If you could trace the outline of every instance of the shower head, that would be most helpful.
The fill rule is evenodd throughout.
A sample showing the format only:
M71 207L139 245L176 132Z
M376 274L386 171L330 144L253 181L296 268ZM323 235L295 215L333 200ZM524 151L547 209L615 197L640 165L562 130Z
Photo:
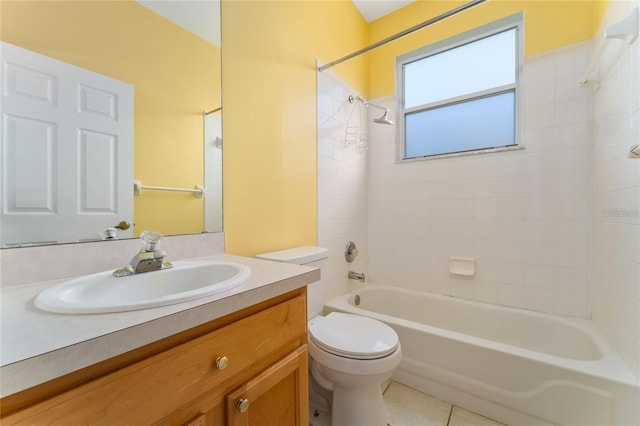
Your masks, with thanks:
M376 123L381 124L394 125L395 123L388 118L388 114L392 111L390 109L379 106L371 103L358 96L350 95L348 99L350 103L354 103L359 101L366 106L371 106L383 110L384 114L379 118L371 120Z
M380 118L376 118L372 120L374 122L379 124L394 125L395 123L391 120L388 117L388 113L391 111L388 109L386 109L384 113Z

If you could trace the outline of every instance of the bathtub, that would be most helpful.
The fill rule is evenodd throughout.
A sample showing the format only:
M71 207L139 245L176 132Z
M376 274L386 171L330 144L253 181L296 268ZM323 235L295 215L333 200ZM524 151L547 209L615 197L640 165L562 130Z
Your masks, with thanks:
M387 323L397 332L402 346L403 360L394 374L393 380L512 426L534 425L625 426L640 425L640 383L602 335L596 329L591 321L560 317L380 285L369 284L359 291L339 297L325 304L325 313L336 311L365 315Z

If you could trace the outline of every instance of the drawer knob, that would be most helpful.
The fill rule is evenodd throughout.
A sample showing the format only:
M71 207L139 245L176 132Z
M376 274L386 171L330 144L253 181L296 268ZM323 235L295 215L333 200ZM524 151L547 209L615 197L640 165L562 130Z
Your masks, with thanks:
M239 400L238 399L237 405L236 403L237 408L240 413L244 413L249 409L250 403L248 399L244 398L243 398Z
M229 361L228 357L224 356L220 357L218 357L215 362L215 365L218 370L224 370L228 365Z

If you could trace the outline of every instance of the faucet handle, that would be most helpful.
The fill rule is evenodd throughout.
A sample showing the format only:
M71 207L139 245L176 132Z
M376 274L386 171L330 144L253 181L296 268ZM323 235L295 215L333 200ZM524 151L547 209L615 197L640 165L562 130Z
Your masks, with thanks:
M141 233L140 238L142 240L143 244L144 251L151 252L158 250L161 242L163 238L163 235L155 231L147 230Z
M353 241L349 241L346 246L345 249L345 260L350 263L354 261L358 254L358 250L354 242Z

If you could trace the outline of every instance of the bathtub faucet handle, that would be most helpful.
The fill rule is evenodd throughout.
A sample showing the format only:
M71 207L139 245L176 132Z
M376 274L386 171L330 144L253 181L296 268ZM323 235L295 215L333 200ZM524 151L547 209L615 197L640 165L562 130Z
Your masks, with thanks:
M352 263L354 261L358 254L358 250L354 242L353 241L349 241L346 246L345 249L345 259L348 263Z
M348 276L349 279L355 279L361 282L365 282L365 274L363 273L358 273L353 271L349 271Z

